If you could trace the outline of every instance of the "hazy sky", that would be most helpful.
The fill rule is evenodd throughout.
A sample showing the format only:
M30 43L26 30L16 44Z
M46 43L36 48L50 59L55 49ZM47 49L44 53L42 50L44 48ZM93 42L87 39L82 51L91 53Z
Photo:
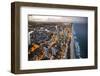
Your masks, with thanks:
M29 21L32 21L39 22L37 21L42 22L67 22L80 23L87 23L88 18L86 17L78 17L72 16L74 17L69 16L71 17L67 16L49 16L35 15L29 15L28 17Z

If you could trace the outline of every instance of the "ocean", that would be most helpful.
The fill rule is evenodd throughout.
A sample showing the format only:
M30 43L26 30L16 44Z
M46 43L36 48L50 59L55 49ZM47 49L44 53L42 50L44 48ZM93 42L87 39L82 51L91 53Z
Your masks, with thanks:
M88 23L74 23L72 24L75 34L75 35L79 44L80 50L80 57L83 58L88 58Z

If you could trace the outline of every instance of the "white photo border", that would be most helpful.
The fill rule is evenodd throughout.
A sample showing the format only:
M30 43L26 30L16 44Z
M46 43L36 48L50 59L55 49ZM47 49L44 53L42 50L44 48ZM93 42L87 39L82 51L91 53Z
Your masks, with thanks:
M95 30L94 29L95 27L94 26L95 12L92 10L86 10L66 9L49 8L39 7L26 7L24 6L20 8L20 32L21 30L20 35L20 48L21 46L20 51L20 68L21 70L34 69L38 69L53 68L69 67L73 67L88 66L93 66L95 65L94 60L95 56L94 58L94 47L95 49L94 44L95 44L94 41L95 43L94 38L95 34L94 33ZM27 19L28 15L29 14L33 14L48 15L69 16L73 16L88 17L88 58L86 59L72 59L66 60L68 59L64 60L52 60L36 61L28 61L28 17ZM68 13L65 13L66 12Z

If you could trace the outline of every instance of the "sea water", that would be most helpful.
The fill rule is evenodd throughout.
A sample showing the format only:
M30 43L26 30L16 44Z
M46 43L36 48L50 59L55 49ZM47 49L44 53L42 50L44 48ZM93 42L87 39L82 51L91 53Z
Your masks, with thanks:
M88 24L86 23L74 23L72 24L74 32L73 35L74 33L74 38L76 42L77 44L78 42L77 46L80 48L76 49L75 53L76 51L76 58L78 54L79 55L78 53L80 53L80 57L83 58L88 58Z

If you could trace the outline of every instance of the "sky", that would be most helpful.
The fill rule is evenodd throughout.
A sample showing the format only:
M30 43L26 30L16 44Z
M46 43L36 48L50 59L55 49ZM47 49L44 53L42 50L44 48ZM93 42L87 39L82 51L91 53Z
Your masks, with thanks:
M50 16L36 15L29 15L28 18L29 21L31 21L35 22L33 21L38 22L67 22L80 23L87 23L88 22L88 18L86 17L78 17L72 16L74 17L70 16Z

